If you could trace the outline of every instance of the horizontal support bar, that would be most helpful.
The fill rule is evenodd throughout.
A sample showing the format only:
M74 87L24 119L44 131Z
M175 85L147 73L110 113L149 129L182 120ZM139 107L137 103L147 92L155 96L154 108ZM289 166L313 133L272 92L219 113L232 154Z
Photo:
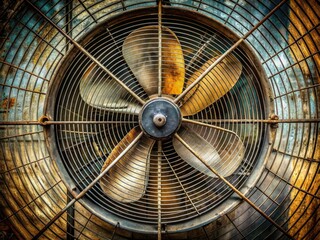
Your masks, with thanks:
M207 119L209 120L203 119L194 119L192 120L197 121L205 123L213 123L217 124L226 123L249 124L262 123L270 124L287 123L318 123L320 122L320 118L313 118L311 119L280 119L276 120L266 119ZM40 122L42 121L29 121L19 120L17 121L4 121L0 122L0 125L40 125L45 126L52 125L75 124L121 124L132 123L136 123L139 121L50 121L52 120Z

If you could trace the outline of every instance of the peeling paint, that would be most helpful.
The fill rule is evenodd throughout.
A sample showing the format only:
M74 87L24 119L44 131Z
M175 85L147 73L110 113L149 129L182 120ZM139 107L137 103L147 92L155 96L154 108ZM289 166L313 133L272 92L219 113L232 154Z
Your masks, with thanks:
M16 99L14 98L5 98L5 99L1 101L1 107L4 109L9 109L13 107L14 107L15 103L16 103Z

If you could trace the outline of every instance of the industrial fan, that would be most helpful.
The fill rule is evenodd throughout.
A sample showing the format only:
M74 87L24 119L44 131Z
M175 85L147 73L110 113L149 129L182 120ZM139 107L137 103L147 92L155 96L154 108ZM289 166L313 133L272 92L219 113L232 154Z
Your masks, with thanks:
M116 166L109 171L110 181L102 184L105 193L109 197L122 202L132 202L140 199L145 192L148 180L148 169L151 151L154 144L150 139L162 140L175 133L181 125L181 116L193 115L207 107L224 95L236 82L240 76L242 66L239 60L233 59L226 59L220 66L219 72L213 70L201 81L200 85L195 86L180 111L174 103L160 96L165 95L182 94L185 76L184 69L183 53L177 37L169 28L163 28L162 33L167 36L162 36L163 50L162 56L163 64L164 85L160 92L159 97L147 103L140 112L140 128L133 128L119 143L112 151L103 165L102 171L109 166L127 144L139 135L142 129L147 136L142 136L138 143L120 159L123 170ZM225 146L221 147L222 157L216 149L203 138L190 129L182 127L179 136L205 161L205 165L199 161L191 152L174 137L173 144L175 150L182 159L196 169L212 177L217 177L204 165L220 170L221 176L229 176L239 167L243 157L244 146L239 137L231 131L225 131L235 139L230 140L230 136L226 136L216 133L219 138L228 138ZM122 52L127 63L140 84L149 96L157 95L159 82L157 69L159 64L158 59L158 26L148 26L137 29L128 36L123 43ZM80 84L80 93L83 99L90 105L94 107L104 108L108 111L129 111L137 108L113 95L115 93L119 97L125 93L112 88L116 83L112 83L112 79L94 79L95 84L88 81L90 73L86 73ZM205 71L214 60L210 59L200 70ZM196 78L191 75L191 80L186 80L190 86ZM224 133L225 129L219 129ZM90 72L94 69L89 68Z
M316 238L320 231L318 220L319 199L317 175L319 155L318 147L318 74L319 13L316 1L182 1L58 1L26 1L6 3L1 27L4 31L1 60L2 111L2 133L1 194L2 218L4 236L11 232L19 238L80 239L252 239L301 239Z

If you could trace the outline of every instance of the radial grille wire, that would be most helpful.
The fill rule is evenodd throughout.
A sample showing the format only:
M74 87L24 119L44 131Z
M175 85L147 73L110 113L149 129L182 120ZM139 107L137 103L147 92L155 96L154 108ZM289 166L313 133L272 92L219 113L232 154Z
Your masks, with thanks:
M296 239L314 239L319 233L318 211L319 187L317 178L319 155L319 58L319 3L315 1L288 1L261 26L247 38L248 44L255 50L267 74L274 98L275 112L282 120L288 119L296 122L279 123L276 130L274 143L263 173L258 182L250 193L250 199ZM67 202L65 185L61 180L55 162L45 141L47 135L37 121L45 113L44 104L48 90L48 86L57 72L58 65L72 44L24 1L4 2L1 18L1 60L0 64L1 96L1 192L1 226L10 224L20 238L32 238ZM101 168L100 160L108 156L99 147L113 148L132 127L137 126L137 117L92 109L69 95L73 102L65 103L67 107L75 103L77 107L84 107L79 115L67 109L61 116L82 121L113 118L119 121L130 120L131 122L110 129L104 124L68 124L56 128L61 132L56 136L67 136L71 138L60 139L66 149L78 148L78 154L67 158L96 157L96 162L88 165L78 165L80 188L89 183L87 176ZM141 7L156 7L156 1L56 1L34 1L35 5L48 17L74 39L79 40L96 25L119 13ZM186 233L170 235L170 228L164 227L163 238L198 239L217 238L221 239L276 238L282 235L271 223L244 202L236 208L204 226ZM275 7L278 1L172 1L162 1L170 6L199 11L225 24L241 37ZM65 238L71 236L82 238L103 238L112 239L113 235L122 238L141 239L141 235L123 230L115 221L110 225L96 217L93 213L82 207L90 201L78 203L69 208L67 214L61 216L44 234L49 238ZM238 118L242 116L268 119L261 110L259 115L253 115L248 109L237 107L241 102L253 104L252 112L265 99L252 75L250 57L238 50L233 53L244 65L243 73L246 77L244 89L236 87L222 99L215 103L215 107L190 118L201 119ZM171 167L183 174L188 171L192 176L182 183L195 184L201 174L184 164L173 151L169 141L164 143L163 152L168 159L162 158L163 178L167 176L176 177ZM242 124L225 123L219 124L242 135L249 141L255 141L256 145L245 143L247 150L246 155L253 160L259 156L255 149L261 147L259 135L252 140L246 137L252 130L249 126L256 126L256 133L264 137L267 124L246 125ZM192 36L191 32L203 33L196 25L188 24L186 36L180 26L191 21L179 20L181 25L175 28L184 47L192 49L207 39L207 35ZM134 77L119 71L119 76L124 77L139 96L146 100L147 98L142 89L130 82ZM79 54L84 63L74 60L73 69L81 72L90 66L90 61ZM239 187L245 185L244 176L240 175L231 181L239 182ZM115 72L124 62L109 63ZM258 98L249 98L252 91L251 86L257 89ZM218 37L216 41L224 44L225 50L231 43ZM87 197L94 199L94 191L102 193L97 185ZM198 201L199 207L209 203L209 208L216 209L212 203ZM115 41L121 47L125 31ZM217 184L215 191L224 192L223 183ZM112 48L108 56L121 59ZM246 170L253 170L254 161L249 161ZM71 140L83 142L80 149ZM110 135L118 137L105 144ZM215 131L211 129L208 133L208 141ZM156 172L156 161L149 166ZM195 196L200 188L191 188ZM189 67L187 74L191 74L195 67ZM101 61L108 62L106 56L101 56ZM164 24L170 24L170 19L164 19ZM177 181L171 188L178 189ZM113 35L121 30L113 29ZM200 126L195 131L204 131ZM3 234L11 234L9 229ZM157 155L155 146L153 155ZM207 48L214 50L214 45ZM257 104L253 99L259 99ZM9 122L16 125L9 126ZM228 196L227 189L224 196Z
M91 67L91 62L87 60L85 56L78 54L70 63L57 94L56 119L60 121L116 121L112 124L76 125L64 125L57 127L56 131L59 151L62 155L62 161L77 188L82 189L90 183L99 173L104 161L119 142L130 130L138 125L138 116L110 111L89 106L81 97L79 91L79 83L85 76L91 76L88 81L107 82L108 77L103 72ZM228 179L239 189L251 173L258 159L263 141L266 137L266 125L243 125L228 123L219 123L219 119L265 119L267 115L268 98L261 79L254 64L254 60L240 48L233 53L242 62L243 68L241 77L235 87L223 97L211 106L188 118L205 123L218 119L218 125L234 132L241 138L245 146L245 157L240 169ZM208 177L187 164L177 155L170 139L163 141L163 148L161 165L162 173L161 183L162 189L161 220L163 224L168 224L195 218L215 208L233 193L222 181ZM122 45L128 34L139 28L157 25L157 15L140 16L134 13L130 19L131 25L127 25L128 19L118 21L114 24L109 24L108 31L96 30L87 38L94 39L85 44L85 48L143 99L148 101L148 96L138 84L123 58ZM209 59L223 53L232 45L233 41L221 33L200 22L191 23L179 13L174 15L163 15L163 25L172 30L178 38L184 53L187 80ZM90 201L105 210L132 221L150 224L156 224L158 217L158 209L156 201L157 177L157 152L155 146L150 156L149 180L146 192L139 201L128 204L114 201L106 197L97 185L86 195ZM199 133L209 142L214 144L219 152L234 139L230 133L227 137L222 137L223 131L212 129L205 127L189 124L190 128ZM103 102L106 106L120 96L127 102L135 102L134 98L123 91L119 85L109 79L108 88L114 89L110 97L99 93L102 89L96 88L97 93L91 96L96 102ZM127 166L119 164L121 169L135 172L138 166ZM123 186L129 183L124 177L120 181ZM146 64L157 65L156 59ZM85 94L91 91L89 84L86 89ZM218 93L224 89L223 84L221 89L215 89ZM164 49L162 55L166 55L168 50ZM234 150L230 157L238 153ZM151 36L150 41L158 36ZM135 150L143 152L143 148Z

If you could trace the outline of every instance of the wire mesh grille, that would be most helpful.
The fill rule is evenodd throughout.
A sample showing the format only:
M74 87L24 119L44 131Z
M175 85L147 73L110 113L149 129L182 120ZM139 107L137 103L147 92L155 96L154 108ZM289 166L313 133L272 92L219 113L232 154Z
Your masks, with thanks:
M1 234L14 234L21 238L31 238L42 230L41 235L48 238L77 238L134 239L157 238L156 235L141 234L123 229L119 216L129 220L131 214L116 213L114 205L136 206L147 201L143 199L131 204L113 203L114 221L110 223L100 219L106 212L97 212L97 208L111 211L103 201L95 199L96 193L111 202L102 192L98 182L86 198L70 205L65 212L51 224L47 225L74 197L66 189L73 181L60 180L61 168L57 169L55 165L56 154L46 143L47 131L56 128L60 148L65 150L64 159L80 159L84 165L71 166L79 171L76 180L79 184L73 194L88 184L100 170L109 153L132 128L138 125L136 115L109 111L83 103L79 91L79 81L92 62L79 51L72 50L77 56L72 58L67 53L74 43L59 31L59 27L74 40L85 43L85 48L92 51L98 46L92 39L82 39L98 24L120 13L144 7L156 7L156 1L3 1L0 26L1 40L0 78L1 94L1 148L0 152L1 182ZM284 237L284 233L270 220L274 220L289 235L297 239L313 239L319 236L319 191L318 172L319 150L319 3L315 1L296 0L280 1L171 1L163 1L164 8L175 7L196 11L220 22L242 37L265 17L265 21L246 37L245 42L255 50L266 74L274 99L274 111L279 118L274 135L262 174L247 197L269 217L266 218L245 201L229 212L212 218L202 227L178 234L174 225L162 226L162 237L166 239L251 239L260 238L267 239ZM251 55L243 49L237 49L232 53L243 65L242 76L234 88L209 108L189 118L195 120L242 118L263 119L255 124L214 123L237 133L242 139L247 150L241 165L253 174L254 160L259 158L259 147L264 151L268 147L260 143L267 134L266 130L271 123L266 114L268 95L264 93L265 85L261 86ZM163 155L168 157L161 160L163 182L178 194L182 186L177 182L171 184L166 178L176 177L172 169L183 175L188 171L190 175L183 183L194 184L201 178L199 185L206 183L206 187L190 189L195 199L207 190L219 192L221 201L233 193L218 180L214 180L184 163L173 150L170 140L163 142ZM105 25L105 35L99 40L106 40L105 46L118 46L110 49L99 49L92 53L122 79L143 100L149 99L142 88L134 82L135 77L127 69L122 71L118 68L127 65L118 51L128 33L139 27L129 24L123 29L109 29L109 25ZM205 32L215 35L216 31L204 22L181 16L175 22L166 15L163 20L177 35L183 48L185 65L191 61L189 51L204 44L210 37ZM60 95L60 103L64 101L65 111L56 115L44 125L37 120L48 113L45 108L45 101L51 102L56 95L48 94L48 85L57 80L59 64L67 54L73 62L67 65L64 72L76 79L65 96ZM235 42L222 37L225 31L206 47L212 51L186 70L186 79L211 56L225 51ZM217 198L209 201L196 200L203 216L222 205ZM150 175L146 195L150 196L151 183L157 182L152 174L157 172L158 162L153 157L150 161ZM240 168L230 180L237 187L244 187L246 177ZM57 127L51 126L57 123L57 117L79 121L92 121L96 124L62 124ZM216 130L207 131L199 125L193 131L199 133L211 142ZM90 71L95 79L106 75L97 68ZM112 119L126 124L97 124L98 121L108 121ZM126 94L125 99L136 104L132 111L140 104L131 96ZM67 111L71 106L84 108L79 112ZM181 230L180 219L175 215L173 220ZM157 143L150 154L157 157ZM148 17L157 25L156 15ZM168 206L182 207L173 201ZM184 210L186 218L194 213ZM62 172L63 177L69 176L71 172ZM88 164L87 160L93 157L95 162ZM140 18L141 26L149 25ZM69 154L74 147L79 153ZM82 145L74 146L75 141L81 141ZM166 216L166 221L172 221L172 216ZM252 132L256 133L254 140L250 138ZM120 62L108 61L112 57ZM155 214L148 217L155 221ZM71 94L76 96L70 103ZM130 225L129 230L138 227ZM211 189L210 184L218 185ZM191 205L184 199L186 206ZM275 8L271 15L266 15ZM96 36L101 34L90 32ZM138 221L145 221L140 217Z
M57 94L57 102L55 119L59 121L98 121L98 124L86 124L78 125L70 124L58 126L56 131L59 150L62 154L62 163L73 180L72 184L81 191L98 176L106 159L131 129L139 126L137 115L125 113L107 107L123 101L130 103L137 102L134 98L123 91L122 87L97 68L80 52L75 58L66 60L69 65L64 75L60 76L61 84ZM219 119L266 119L269 99L262 83L263 77L259 76L253 59L240 48L233 53L242 63L242 74L236 85L224 96L212 105L188 118L207 123L216 120L218 125L237 134L244 143L246 153L239 168L228 177L231 183L239 188L244 184L257 162L261 145L267 140L266 127L261 124L242 126L236 123L225 123ZM221 180L207 176L188 164L176 153L171 139L163 140L163 148L161 154L161 223L169 224L194 218L214 209L233 193ZM157 11L153 8L154 14L149 8L147 17L138 12L130 15L130 26L128 26L128 16L123 20L117 17L117 22L108 26L107 32L104 27L88 34L89 42L84 45L88 51L145 101L150 98L139 84L123 57L124 40L137 29L157 25ZM172 30L178 38L183 51L186 69L186 79L188 79L210 59L223 54L238 39L230 39L228 35L200 22L191 22L180 12L175 9L176 13L172 12L163 15L162 21L164 26ZM157 224L159 207L157 202L158 174L158 149L154 145L150 155L150 165L145 169L148 173L145 192L138 201L127 203L116 201L107 197L97 184L87 195L87 199L107 211L135 222L142 222L148 224ZM235 140L234 134L225 134L224 130L218 130L192 124L182 124L216 147L218 152L222 154ZM124 171L118 177L121 184L112 191L130 191L130 178L134 172L139 172L140 163L138 157L149 158L145 151L146 146L139 146L134 149L142 156L132 156L137 158L131 165L119 162L116 166ZM218 85L208 85L201 91L224 91L225 86L232 83L225 82ZM157 57L143 60L145 65L153 65L150 69L157 69L158 65ZM151 33L142 39L146 42L158 41L157 33ZM151 51L143 45L139 42L131 48L139 47L141 51ZM230 159L239 154L239 149L230 149ZM233 162L226 162L220 168L232 168ZM150 79L148 84L157 86L157 79ZM161 50L164 57L169 54L170 48ZM99 121L109 121L113 123L99 125ZM211 151L205 146L201 146L201 151ZM169 36L164 35L161 41L166 42ZM110 175L106 184L114 181ZM189 224L202 223L197 219ZM136 178L143 179L145 172ZM129 145L130 141L124 144L123 149ZM88 107L88 102L95 103ZM106 83L106 87L102 87L102 83ZM234 70L231 65L231 75ZM137 55L131 58L138 59ZM164 69L172 66L163 66ZM166 82L163 76L162 83ZM128 194L128 200L132 197Z

